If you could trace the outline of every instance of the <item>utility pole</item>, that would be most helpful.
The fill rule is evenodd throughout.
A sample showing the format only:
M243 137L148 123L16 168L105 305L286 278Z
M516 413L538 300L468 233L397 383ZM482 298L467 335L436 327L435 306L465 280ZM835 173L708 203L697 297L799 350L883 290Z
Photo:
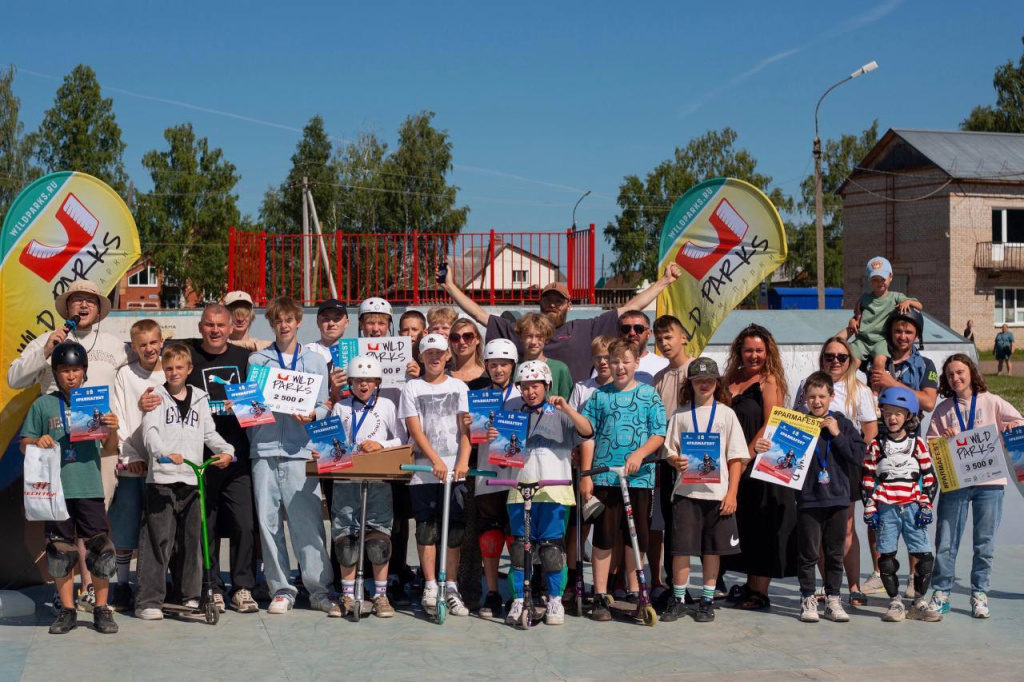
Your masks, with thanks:
M310 300L310 245L309 212L308 197L309 193L308 186L308 178L303 176L302 230L302 304L306 305Z
M326 246L324 242L322 230L318 218L315 203L311 194L307 190L304 194L304 205L308 206L308 210L312 217L314 227L318 244L319 253L324 263L324 268L327 274L329 289L332 297L337 299L337 291L335 281L331 271L330 262Z

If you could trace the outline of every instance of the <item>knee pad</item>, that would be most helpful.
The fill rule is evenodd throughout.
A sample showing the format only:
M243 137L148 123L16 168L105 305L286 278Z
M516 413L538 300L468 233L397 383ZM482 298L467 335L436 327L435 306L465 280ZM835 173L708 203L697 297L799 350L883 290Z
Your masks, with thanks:
M53 578L62 578L69 575L78 560L78 549L73 541L63 538L52 538L47 544L45 549L48 573Z
M484 558L497 558L501 556L502 548L505 537L501 529L495 528L488 528L479 535L478 541L481 553Z
M343 567L350 568L356 566L358 562L358 539L354 536L350 535L340 537L335 540L335 549L339 565Z
M423 522L416 521L415 533L417 544L424 546L433 546L438 544L440 537L440 529L439 524L435 519Z
M914 578L915 590L916 594L924 594L927 590L929 586L934 566L934 555L930 552L916 553L910 555L917 559Z
M102 533L85 540L86 556L85 561L88 569L94 576L104 580L111 580L116 574L116 553L114 545L106 533Z
M564 544L564 540L547 540L540 543L539 549L540 561L542 568L545 572L559 572L563 570L566 564L566 554Z
M899 586L898 573L900 565L893 552L889 554L882 554L879 559L879 569L882 581L886 591L890 597L895 597L899 591Z
M526 563L526 555L524 539L520 537L514 537L509 547L511 567L525 571Z
M384 533L377 531L372 531L367 534L365 541L365 548L366 554L372 564L377 565L387 564L392 554L392 544L390 536Z
M465 525L461 524L450 524L447 541L448 548L453 549L461 547L465 534Z

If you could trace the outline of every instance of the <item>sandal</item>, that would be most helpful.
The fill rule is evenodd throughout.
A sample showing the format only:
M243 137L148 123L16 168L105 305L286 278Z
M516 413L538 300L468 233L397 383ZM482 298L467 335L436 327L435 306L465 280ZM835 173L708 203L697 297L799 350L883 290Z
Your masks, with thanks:
M730 589L726 598L727 601L731 603L740 603L748 599L751 592L750 588L745 584L735 584Z
M767 595L751 590L747 598L740 603L738 607L742 610L766 610L770 608L771 604L770 600Z
M849 599L851 606L864 606L868 603L868 599L866 595L862 592L858 591L854 591L849 594Z

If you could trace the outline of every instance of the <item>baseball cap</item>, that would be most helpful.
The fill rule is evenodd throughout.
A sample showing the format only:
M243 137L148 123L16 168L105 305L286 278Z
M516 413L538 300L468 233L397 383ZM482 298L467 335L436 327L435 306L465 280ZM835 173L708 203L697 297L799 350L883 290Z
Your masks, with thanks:
M340 311L344 316L348 317L348 312L344 304L335 298L329 298L319 304L317 311L317 316L329 310L336 309Z
M687 371L687 379L712 378L716 379L720 377L719 369L717 363L712 359L708 357L700 357L691 361Z
M884 257L873 257L868 263L866 267L866 273L868 278L878 276L886 279L892 275L892 267L890 262Z
M540 293L541 297L548 292L556 292L568 300L572 300L567 287L564 283L558 282L552 282L542 288Z
M237 291L228 292L223 299L223 303L226 307L236 303L243 303L248 304L251 308L253 305L253 301L250 295L244 291L236 290Z

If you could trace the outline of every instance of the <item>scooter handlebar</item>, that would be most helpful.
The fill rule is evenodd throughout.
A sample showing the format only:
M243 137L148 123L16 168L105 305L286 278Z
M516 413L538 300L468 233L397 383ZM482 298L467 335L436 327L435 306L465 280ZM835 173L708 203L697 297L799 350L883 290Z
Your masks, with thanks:
M568 486L572 485L572 481L564 479L545 479L538 482L539 487L557 486Z
M578 474L582 477L592 476L612 471L623 470L624 466L613 467L611 466L604 465L585 470L581 470ZM642 460L642 465L650 464L659 461L659 457L658 453L653 453Z
M422 472L430 473L434 470L431 466L423 465L407 464L403 464L399 466L403 471Z
M519 482L514 479L504 479L490 478L486 481L486 485L490 486L501 487L517 487Z
M486 484L490 486L519 487L520 485L527 486L534 486L541 488L551 486L567 486L572 485L572 481L564 479L547 479L541 480L535 483L530 483L522 484L518 481L513 479L499 479L493 478L487 480Z
M497 472L471 469L467 472L467 476L492 479L497 477Z
M611 468L603 465L586 470L580 470L580 477L587 477L596 475L608 472Z

